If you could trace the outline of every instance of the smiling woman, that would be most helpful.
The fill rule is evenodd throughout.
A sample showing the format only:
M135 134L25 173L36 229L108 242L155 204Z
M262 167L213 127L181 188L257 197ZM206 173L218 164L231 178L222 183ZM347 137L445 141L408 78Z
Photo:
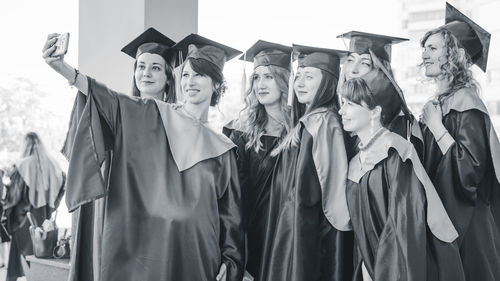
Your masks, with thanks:
M187 53L187 58L184 64L184 76L183 89L193 97L182 106L173 105L151 97L133 97L116 92L93 79L77 73L59 57L52 57L53 41L50 35L44 48L44 58L49 65L75 85L80 91L76 99L65 150L70 160L69 166L66 202L70 210L85 210L95 200L106 196L104 216L102 223L102 250L81 258L91 260L93 255L100 255L98 272L101 280L232 280L241 280L243 275L244 237L241 221L241 201L237 168L232 142L224 136L213 131L205 124L213 90L219 86L212 82L212 78L191 69L191 58L213 66L220 74L226 61L237 55L239 51L200 36L192 34L175 45L174 50ZM148 50L138 55L137 67L139 87L148 90L164 78L159 57L143 55L159 49L148 44L144 47ZM105 174L109 177L103 180L100 167L109 152L113 153ZM93 250L80 248L79 255L84 255Z

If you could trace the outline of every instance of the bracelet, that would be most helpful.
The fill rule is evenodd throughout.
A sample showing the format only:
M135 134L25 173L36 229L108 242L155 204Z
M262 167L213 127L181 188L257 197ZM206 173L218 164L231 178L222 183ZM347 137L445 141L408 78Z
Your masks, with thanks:
M447 130L444 130L440 137L439 136L436 140L436 144L437 143L446 135L447 132L448 134Z
M74 86L77 80L77 78L79 74L79 73L78 69L74 69L75 71L75 72L74 76L73 81L68 81L68 83L70 86Z

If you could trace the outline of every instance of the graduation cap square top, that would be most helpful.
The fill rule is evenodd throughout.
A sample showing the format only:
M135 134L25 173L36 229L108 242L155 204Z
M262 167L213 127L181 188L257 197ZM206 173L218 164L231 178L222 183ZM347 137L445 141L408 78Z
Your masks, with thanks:
M349 45L349 52L352 52L360 54L368 54L370 49L377 55L379 59L383 59L389 62L391 61L392 45L409 40L410 39L377 34L355 31L351 31L340 35L336 38L345 38L350 40Z
M484 71L486 71L489 48L491 38L491 34L485 30L450 4L446 2L446 10L445 23L442 27L454 35L465 50L469 55L473 63L480 67Z
M347 51L332 49L312 47L308 46L293 44L294 57L296 54L297 58L299 67L315 67L327 72L333 75L338 78L340 70L340 63L342 59L346 57L348 53Z
M380 104L387 108L390 108L393 113L396 113L402 110L405 116L410 120L411 118L411 114L406 102L402 91L389 71L384 65L373 51L369 50L370 55L371 55L374 67L370 72L369 72L361 77L366 83L372 94L377 104Z
M157 54L163 57L167 61L169 61L168 56L168 51L175 43L175 42L163 34L152 27L150 27L120 50L135 59L139 56L144 53L150 53Z
M254 63L254 69L260 66L267 66L272 65L284 68L290 71L291 63L291 59L292 47L270 42L262 40L259 40L254 44L238 59Z
M231 59L242 53L242 52L226 45L217 42L196 34L190 34L173 46L173 50L178 51L182 59L178 60L178 64L181 64L183 59L184 60L191 58L205 60L215 65L222 71L225 63Z

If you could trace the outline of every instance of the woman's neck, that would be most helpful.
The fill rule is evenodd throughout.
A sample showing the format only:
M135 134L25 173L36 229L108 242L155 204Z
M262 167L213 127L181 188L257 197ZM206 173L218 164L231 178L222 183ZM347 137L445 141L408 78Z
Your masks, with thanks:
M145 93L141 93L141 95L142 97L151 98L159 100L163 100L164 96L164 92L160 92L156 93L151 93L153 94Z
M185 111L194 118L202 122L207 122L208 120L208 115L209 105L205 103L196 104L190 103L186 103L184 106Z
M279 102L277 103L276 103L268 105L264 105L266 112L272 119L274 119L279 122L285 122L284 114L281 108L281 106Z
M438 96L449 91L451 82L450 80L443 77L441 78L436 79L437 90L436 95Z
M358 131L356 133L358 137L359 137L361 142L360 145L364 145L363 146L369 143L372 138L383 128L381 124L378 124L373 127L374 128L369 127Z

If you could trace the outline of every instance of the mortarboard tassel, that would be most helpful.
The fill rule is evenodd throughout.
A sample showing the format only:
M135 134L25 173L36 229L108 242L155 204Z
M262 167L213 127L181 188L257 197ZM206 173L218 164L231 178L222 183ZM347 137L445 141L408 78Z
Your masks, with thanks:
M246 82L247 78L246 73L246 58L247 52L244 53L243 68L242 76L241 87L241 101L243 102L245 101L246 93Z
M288 88L287 105L291 107L293 106L294 94L294 81L295 77L293 69L293 51L292 51L290 59L290 74L288 84Z
M182 73L181 72L183 62L182 55L182 51L179 51L178 56L178 61L179 65L174 69L175 82L176 92L177 101L183 102L185 101L184 96L182 92L181 85L180 85Z

